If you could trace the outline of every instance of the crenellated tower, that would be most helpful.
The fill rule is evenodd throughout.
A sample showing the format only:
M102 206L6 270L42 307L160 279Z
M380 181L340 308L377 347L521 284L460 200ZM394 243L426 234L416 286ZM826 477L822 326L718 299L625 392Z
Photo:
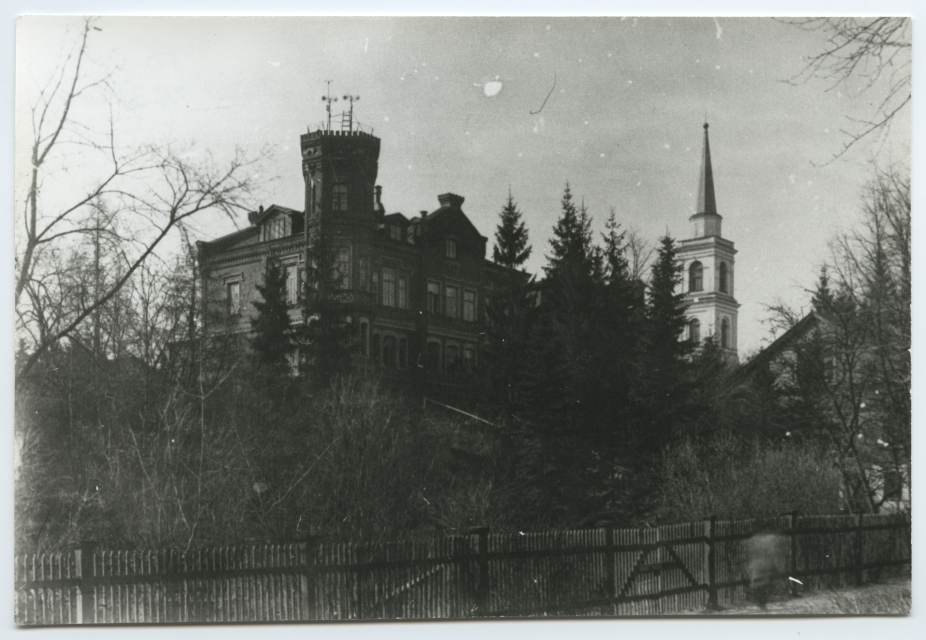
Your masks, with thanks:
M372 288L370 262L376 236L383 217L383 209L379 202L380 191L376 184L380 146L380 139L364 131L351 126L338 131L320 127L301 136L302 168L305 186L305 210L306 228L309 233L323 232L335 253L342 289L366 292Z
M721 348L728 359L738 362L737 339L737 317L739 305L735 299L734 288L735 280L734 257L736 253L733 242L722 237L722 217L717 212L708 134L708 124L704 123L703 153L699 178L696 212L689 219L691 223L691 236L679 243L678 258L684 269L685 312L688 324L685 338L699 344L709 337Z

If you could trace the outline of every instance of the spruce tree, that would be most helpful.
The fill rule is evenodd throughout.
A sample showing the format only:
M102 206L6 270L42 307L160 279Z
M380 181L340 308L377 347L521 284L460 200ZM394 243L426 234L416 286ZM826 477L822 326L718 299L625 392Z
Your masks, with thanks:
M686 357L690 354L691 346L689 342L680 340L686 324L682 303L685 295L681 292L682 266L678 261L676 245L672 237L666 236L661 239L656 262L653 267L649 291L645 353L637 394L642 401L640 415L645 425L639 436L646 439L640 442L642 452L656 452L667 442L674 432L685 402Z
M500 214L500 220L495 232L495 245L493 253L493 258L496 263L508 268L513 269L521 267L529 257L532 251L529 241L527 228L522 220L522 215L509 190L508 200Z
M524 349L529 331L532 280L524 273L518 270L531 254L527 229L521 218L521 214L509 190L508 199L500 214L500 219L495 234L494 261L507 269L507 273L500 283L487 308L488 319L487 380L489 397L500 404L504 410L510 412L520 405L522 400L517 392L516 385L524 370Z
M286 287L285 274L278 264L270 263L264 278L264 283L256 287L263 300L252 302L258 314L251 322L253 333L252 346L258 365L272 377L286 376L289 370L288 356L294 349L290 327L290 320L286 298Z

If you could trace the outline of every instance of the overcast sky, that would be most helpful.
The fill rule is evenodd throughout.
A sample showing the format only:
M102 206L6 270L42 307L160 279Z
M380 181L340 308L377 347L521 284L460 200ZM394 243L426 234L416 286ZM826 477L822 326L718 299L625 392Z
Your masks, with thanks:
M528 226L535 252L528 268L540 271L567 179L576 197L584 199L599 231L612 205L621 223L653 242L666 231L678 239L689 237L688 217L694 210L705 117L709 123L718 212L724 217L723 236L735 242L741 356L759 348L768 337L765 307L779 299L796 306L808 304L804 288L812 286L833 234L857 220L861 189L872 173L872 162L910 164L910 116L902 113L887 135L864 142L840 159L830 162L842 146L849 117L868 118L879 94L813 80L796 86L788 82L823 45L822 37L770 19L730 18L101 18L91 36L92 70L111 70L117 135L124 146L146 142L192 144L223 159L238 144L253 152L272 144L276 152L264 175L277 177L262 201L303 209L298 135L325 117L323 96L330 78L333 95L360 94L354 113L382 139L378 179L387 211L411 215L438 207L437 195L449 191L465 196L464 209L484 236L491 236L510 187ZM28 141L28 107L36 91L74 43L82 24L74 18L21 17L17 30L17 142ZM106 102L91 97L73 115L85 122L101 126L109 116ZM211 215L197 228L203 240L233 231L232 221Z

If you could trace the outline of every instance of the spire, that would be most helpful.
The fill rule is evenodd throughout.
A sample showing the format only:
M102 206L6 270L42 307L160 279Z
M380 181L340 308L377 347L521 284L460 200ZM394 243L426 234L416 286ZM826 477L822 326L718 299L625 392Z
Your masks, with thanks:
M708 135L708 123L704 122L704 134L703 153L698 188L698 196L695 214L717 214L710 154Z

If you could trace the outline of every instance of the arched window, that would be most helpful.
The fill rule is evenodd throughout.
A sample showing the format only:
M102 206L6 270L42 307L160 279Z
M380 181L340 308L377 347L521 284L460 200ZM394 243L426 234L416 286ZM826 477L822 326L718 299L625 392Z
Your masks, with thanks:
M700 323L698 319L694 317L689 323L689 341L695 344L700 343Z
M368 357L369 355L369 324L363 321L360 325L360 352L361 356Z
M719 290L724 293L728 293L728 281L727 266L725 262L721 262L719 266Z
M396 353L397 341L394 336L385 336L383 339L383 364L387 367L396 367Z
M332 211L347 211L348 205L348 189L346 184L340 183L334 183L332 190Z
M427 347L427 355L426 362L427 370L435 372L440 372L440 365L441 345L437 342L428 342Z
M408 369L407 354L407 339L403 337L399 339L398 344L398 358L399 362L398 364L399 368L404 369Z
M703 265L698 261L694 261L689 268L689 291L692 292L703 291Z
M374 333L372 340L372 357L375 364L380 364L381 349L380 351L381 337L379 333Z
M730 328L728 319L724 318L721 323L721 346L724 348L730 348Z

